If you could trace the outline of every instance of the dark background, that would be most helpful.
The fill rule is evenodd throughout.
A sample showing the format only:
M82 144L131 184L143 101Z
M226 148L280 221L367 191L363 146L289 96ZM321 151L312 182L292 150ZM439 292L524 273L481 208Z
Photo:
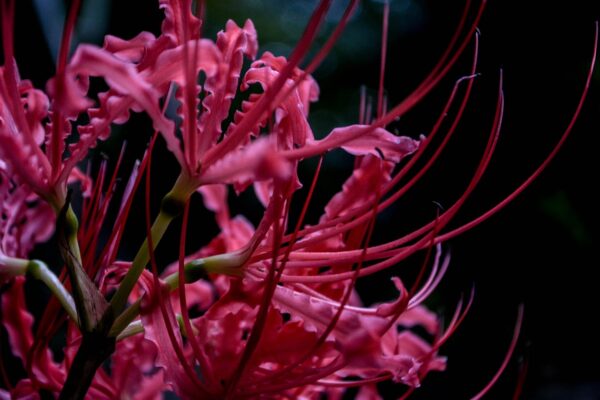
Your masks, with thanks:
M566 145L544 173L523 195L494 217L446 245L452 256L451 270L428 305L448 318L461 294L477 289L474 306L466 321L441 352L449 357L448 372L431 374L414 398L467 398L484 386L499 366L509 344L519 303L525 304L524 326L516 353L503 377L487 398L509 399L516 384L520 360L527 359L529 367L523 397L527 399L600 399L600 348L596 328L599 304L597 286L598 206L591 189L598 187L597 138L600 126L600 70L597 66L588 99ZM479 25L481 32L479 73L473 96L453 141L434 169L379 221L377 241L390 240L435 216L433 201L449 206L463 191L482 151L490 128L498 89L499 69L503 68L506 105L501 140L489 171L452 226L469 221L504 198L542 162L567 126L580 97L593 50L594 22L600 18L598 2L579 0L553 3L491 0ZM321 88L321 100L312 108L311 122L317 136L325 135L332 127L356 122L360 85L367 85L368 93L375 96L378 81L382 2L365 1L349 26L344 37L315 76ZM392 0L386 86L391 105L396 104L420 83L445 48L462 12L463 1ZM254 19L261 47L286 56L299 37L315 1L208 1L206 35L212 38L229 17L241 24L246 17ZM18 0L16 51L21 74L41 88L53 71L52 51L46 44L61 31L60 14L53 16L53 1L38 0L35 4ZM80 21L79 40L100 43L105 31L128 39L144 29L158 33L162 16L153 1L89 1ZM444 81L424 101L392 128L405 135L427 134L457 78L468 73L472 44ZM338 153L329 156L315 203L323 205L349 173L350 160ZM129 127L116 130L130 142L128 158L138 157L151 134L146 120L135 117ZM383 301L394 293L384 275L363 280L359 288L367 301ZM345 2L336 1L319 39L320 44L333 29ZM250 195L231 202L255 221L261 213L247 206ZM423 255L386 274L403 273L412 276ZM120 145L118 138L98 149L93 162L97 165L100 151L112 155ZM197 244L216 228L207 221L196 233ZM177 167L166 154L160 165L161 173ZM155 191L166 190L171 182L156 185ZM198 213L197 218L209 218L208 214ZM387 385L386 394L397 390ZM309 219L317 220L318 209Z

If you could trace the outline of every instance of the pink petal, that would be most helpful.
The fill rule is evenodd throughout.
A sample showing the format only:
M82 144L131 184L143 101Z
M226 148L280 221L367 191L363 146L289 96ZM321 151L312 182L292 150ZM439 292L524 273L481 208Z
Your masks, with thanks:
M28 258L29 253L35 245L49 239L54 230L55 214L49 205L32 192L30 188L21 184L18 180L9 178L8 172L0 164L0 210L4 218L0 219L0 253L13 257Z
M419 145L419 141L403 136L397 136L382 128L377 128L343 143L340 147L352 155L359 156L370 154L382 158L387 161L391 161L397 163L406 156L416 151ZM344 137L354 135L357 130L369 128L365 125L354 125L335 129L325 138L319 142L323 146L329 141L334 141L343 140Z
M62 96L56 103L55 107L59 109L64 116L71 119L76 119L79 114L93 105L92 101L85 96L89 89L89 81L86 77L66 74L65 81L62 90ZM56 78L51 78L46 85L46 89L48 93L52 98L56 98L57 86Z
M385 162L374 156L369 155L359 160L354 170L351 177L344 182L341 192L337 193L328 203L325 208L325 215L322 216L321 221L329 220L345 214L351 210L374 200L377 192L384 184L390 180L390 174L393 168L393 164L389 162Z
M398 324L408 328L416 326L422 326L432 335L436 334L439 330L439 322L437 316L433 313L422 306L416 306L418 307L411 308L405 311L398 320Z
M185 1L173 0L159 0L159 7L164 10L165 16L161 28L162 35L170 36L175 43L181 43L185 40L184 36L184 27L187 19L187 28L190 33L190 38L197 38L199 34L200 21L191 11L190 3Z
M164 370L165 376L165 383L169 385L180 395L185 396L190 396L197 391L194 384L186 374L179 360L171 346L171 342L160 307L154 303L156 296L153 295L153 291L158 289L154 287L153 278L149 271L144 271L138 282L146 293L143 299L141 316L145 330L144 337L155 346L157 353L156 366ZM165 305L168 315L168 322L172 327L175 333L179 346L183 343L173 309L171 307L171 302L167 301Z
M229 213L229 208L227 202L227 197L228 187L223 184L202 185L197 191L202 194L205 207L215 213L215 217L220 228L222 228L226 225L230 218Z
M297 88L298 94L302 102L304 111L308 114L310 103L318 101L319 93L319 88L317 83L311 75L304 76L304 71L296 67L289 78L295 82L297 82L301 77L305 78L298 84ZM275 56L269 52L265 52L260 59L253 63L253 67L266 66L280 73L284 69L287 64L286 58L281 56Z
M249 306L240 303L234 304L221 302L212 306L206 314L195 321L196 329L204 334L198 336L203 350L210 362L210 374L213 381L227 380L231 375L236 367L245 345L244 339L251 330L255 312Z
M142 108L147 112L154 122L155 129L164 133L171 133L174 125L163 116L158 103L158 93L153 89L152 85L144 80L138 73L134 66L119 59L111 54L107 51L90 45L80 45L76 51L68 67L68 73L73 76L81 74L85 76L102 76L111 88L122 94L125 94L130 97Z
M25 109L25 114L29 128L34 138L34 141L39 145L43 144L44 136L43 120L48 116L49 102L48 98L43 91L33 88L33 87L30 81L21 81L19 85L19 89Z
M238 27L233 20L228 20L225 31L219 32L217 39L217 46L222 55L224 73L207 77L203 87L208 94L204 99L203 106L205 111L200 118L200 124L202 132L200 152L205 152L209 145L214 145L221 133L221 124L229 115L231 103L237 92L240 75L243 64L244 56L255 58L258 45L256 37L256 32L251 21L247 20L243 28Z
M40 396L38 392L32 382L28 379L24 379L19 381L15 387L11 390L10 395L7 399L16 400L39 400Z
M49 163L33 139L28 137L19 131L12 116L2 102L0 102L0 157L2 161L2 169L11 176L18 176L22 182L28 185L34 190L39 193L47 193L49 189L48 179L50 171Z
M212 40L201 39L196 41L191 41L168 50L162 52L149 72L144 73L146 80L154 87L159 88L171 82L175 82L180 86L185 85L185 68L183 68L184 54L184 46L186 47L190 58L190 62L193 62L192 57L195 53L197 56L194 71L196 75L200 70L204 71L207 77L211 77L220 72L219 68L222 62L222 58L220 52Z
M73 168L70 172L67 182L69 185L77 183L80 185L81 190L83 197L88 197L91 195L92 187L92 179L78 168Z
M148 47L156 40L155 36L149 32L141 32L133 38L129 40L126 40L110 35L105 36L103 48L117 57L125 61L133 63L139 63L145 55Z
M117 343L117 348L111 359L111 377L117 393L119 397L131 397L135 395L140 396L139 398L155 398L162 395L163 391L168 389L164 381L164 374L162 370L157 371L154 364L157 354L157 348L149 341L139 335L128 338Z
M23 366L27 365L27 359L29 351L32 347L33 343L33 337L32 333L33 319L32 315L27 311L23 287L25 280L22 276L14 279L11 287L3 294L1 303L3 316L3 324L7 332L11 350L14 355L22 360ZM48 348L37 353L32 363L32 369L36 379L41 382L59 389L64 382L66 376L65 371L52 361L52 356Z
M256 181L270 179L284 180L289 178L291 173L291 165L279 155L272 140L266 139L258 139L247 146L229 153L222 159L218 161L202 174L201 181L204 184L219 183L229 183L249 181Z
M298 90L294 90L276 107L276 123L273 129L281 137L279 141L282 148L289 149L293 148L293 144L301 146L307 142L313 140L313 133L306 119L308 112L305 108L303 99L300 96ZM279 77L279 72L266 67L258 68L249 69L244 78L242 89L246 89L251 84L260 83L265 91ZM292 80L288 80L281 91L285 92L295 84Z
M181 105L178 115L183 118L187 118L187 109L189 106L183 97L184 89L186 83L184 63L184 46L187 48L188 55L191 59L187 62L194 62L191 58L195 54L197 57L195 61L194 76L197 76L200 70L204 71L208 79L219 73L219 67L221 64L221 55L215 44L208 40L203 39L195 41L190 41L184 45L179 46L175 48L161 52L156 61L148 71L144 71L144 75L150 84L162 92L166 92L169 85L173 82L178 84L177 97ZM183 155L180 142L173 132L162 132L168 148L175 156L182 166L191 167L195 170L196 166L187 166L187 162ZM197 94L198 88L195 82L191 82L194 86L193 91ZM196 135L199 133L195 132L184 132L189 135ZM197 105L197 97L195 97L193 106ZM195 151L195 149L185 149L188 151ZM195 122L192 126L196 126Z
M8 335L8 337L11 347L12 354L20 359L26 366L27 354L33 342L32 328L34 320L32 315L27 311L23 287L25 281L23 277L17 277L12 285L4 295L3 293L2 300L3 323Z

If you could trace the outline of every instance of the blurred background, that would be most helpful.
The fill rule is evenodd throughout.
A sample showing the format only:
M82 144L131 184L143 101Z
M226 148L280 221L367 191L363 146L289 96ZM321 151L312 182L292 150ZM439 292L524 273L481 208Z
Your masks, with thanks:
M451 267L441 286L427 305L449 319L458 299L475 287L475 303L465 323L441 351L449 357L447 373L431 373L413 398L467 398L483 388L499 366L511 340L518 304L525 304L524 326L517 350L507 370L487 398L510 399L518 380L518 371L525 363L529 367L522 398L540 400L571 399L600 399L600 348L597 331L599 294L596 277L599 216L596 197L592 193L598 186L598 136L600 132L600 70L597 66L588 98L570 137L558 156L525 193L494 217L444 246L452 255ZM436 203L449 206L463 192L480 157L492 123L501 68L504 74L505 116L498 150L484 179L451 226L458 226L481 214L510 194L543 161L567 126L582 92L593 51L594 21L600 20L600 3L583 0L561 2L489 0L479 27L481 34L478 73L473 95L456 133L442 158L418 185L378 220L376 242L391 240L436 216ZM314 75L321 89L320 101L311 108L310 121L316 136L324 136L334 127L357 122L360 87L376 98L380 56L383 1L363 1L336 47ZM385 86L390 105L396 104L416 88L445 49L462 13L464 1L391 0L390 24ZM230 17L239 24L251 17L257 29L261 50L289 56L317 2L310 0L208 0L205 36L212 39ZM21 75L42 88L53 72L53 61L59 41L65 5L61 0L17 1L16 52ZM107 33L130 39L144 29L158 34L162 15L154 1L130 0L126 1L85 1L77 32L78 41L100 44ZM407 136L427 135L457 79L468 74L473 48L472 42L456 65L431 95L389 129ZM115 128L115 138L99 146L91 160L95 169L102 154L117 155L123 138L127 137L129 166L142 153L151 133L148 121L136 115L126 127ZM316 221L324 205L350 173L352 160L340 153L328 155L310 220ZM389 300L395 293L388 277L398 273L413 277L423 258L422 253L402 266L362 281L359 290L367 303ZM192 232L191 251L217 231L209 213L198 210L192 217L199 221ZM159 148L160 176L168 176L153 187L157 194L167 190L178 169L172 157ZM238 198L232 197L232 207L257 222L262 212L250 192ZM316 44L322 44L336 25L347 2L335 0ZM392 385L383 385L387 398L403 392ZM306 183L315 165L307 162L302 169ZM38 251L51 253L51 245ZM124 254L135 250L136 242Z

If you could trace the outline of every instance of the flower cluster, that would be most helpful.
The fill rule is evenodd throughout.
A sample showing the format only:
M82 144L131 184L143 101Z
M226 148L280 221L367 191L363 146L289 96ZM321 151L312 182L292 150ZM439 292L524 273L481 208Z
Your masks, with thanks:
M442 279L450 261L441 244L490 217L524 189L556 152L518 189L479 218L451 230L445 229L479 182L493 154L502 122L503 98L501 87L485 150L472 177L457 200L413 232L381 244L370 243L378 214L404 195L434 163L452 135L464 111L476 77L477 45L476 27L484 5L474 12L468 6L447 50L425 80L402 103L388 108L380 94L374 116L363 97L358 124L336 128L319 140L314 136L309 121L310 106L319 98L319 88L311 74L342 32L358 2L351 0L331 37L303 70L299 66L306 56L332 1L319 2L300 41L288 59L266 52L259 55L257 33L249 19L241 26L230 20L214 41L202 36L202 21L192 9L191 0L159 0L164 16L160 35L143 32L129 40L107 35L102 48L82 43L69 58L68 51L79 2L74 0L65 27L56 72L44 92L19 76L13 50L14 0L1 0L4 64L0 70L0 241L1 322L8 336L11 354L21 361L26 376L0 390L0 398L38 398L43 392L66 398L159 398L169 390L184 398L340 398L348 388L359 387L358 398L378 398L377 383L388 380L404 386L407 397L430 372L445 370L446 358L438 352L466 315L471 301L457 304L454 316L445 327L423 304ZM126 124L132 112L142 112L150 118L156 131L145 155L131 170L114 221L107 221L123 155L115 162L114 175L107 175L109 161L104 161L94 177L77 168L95 145L111 136L111 124ZM440 115L424 137L413 138L395 135L385 127L408 111L437 85L470 43L475 47L471 72L457 81ZM365 307L355 287L359 278L392 267L420 250L427 255L420 275L410 286L398 276L388 283L398 291L395 300ZM339 149L354 157L354 167L338 193L330 199L316 225L304 222L326 153ZM171 191L166 194L152 224L149 203L153 147L165 144L182 168ZM145 178L147 238L131 261L118 258L134 197ZM200 196L220 229L218 235L189 255L185 251L191 196ZM173 219L183 218L178 261L158 266L154 252ZM232 215L228 202L230 192L240 193L252 189L265 211L256 227L244 215ZM54 294L36 324L25 302L24 280L40 279ZM58 277L42 261L28 259L31 249L54 234L65 266ZM300 182L299 165L311 157L319 160L311 182ZM79 215L72 209L70 185L80 185L84 205ZM109 89L91 100L90 78L102 77ZM301 214L290 219L291 203L304 184L305 192ZM49 347L51 338L64 341L60 358ZM163 113L168 104L177 104L177 118L171 120ZM99 233L109 222L113 227L107 239Z

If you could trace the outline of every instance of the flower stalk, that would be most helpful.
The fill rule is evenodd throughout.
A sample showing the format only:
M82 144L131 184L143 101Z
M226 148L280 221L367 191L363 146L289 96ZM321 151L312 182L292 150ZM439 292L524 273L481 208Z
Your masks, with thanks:
M184 269L184 279L186 284L191 284L206 278L208 274L218 274L235 277L243 277L243 272L242 268L248 257L244 252L233 252L235 253L224 254L193 260L185 264ZM140 324L139 321L132 322L140 315L142 298L140 298L124 310L116 319L109 333L109 336L121 338L130 336L143 331L139 329ZM175 272L162 279L171 292L178 289L180 284L179 273Z
M8 276L12 278L19 276L27 276L36 279L43 283L58 300L63 308L71 319L77 324L78 318L76 308L72 297L57 277L48 267L43 261L34 259L29 260L11 257L0 254L0 275Z
M163 237L173 219L182 213L186 202L194 189L191 185L190 180L185 173L181 173L170 192L166 194L161 203L160 211L152 225L151 232L153 246L157 246ZM142 273L150 260L150 255L148 245L148 239L146 238L141 246L132 262L131 266L110 302L111 306L116 313L120 314L125 307L130 293L133 289Z
M48 267L43 261L37 260L29 260L27 263L27 274L32 277L44 283L55 297L56 297L71 320L77 323L79 320L77 313L76 306L70 293L65 288L57 277Z

